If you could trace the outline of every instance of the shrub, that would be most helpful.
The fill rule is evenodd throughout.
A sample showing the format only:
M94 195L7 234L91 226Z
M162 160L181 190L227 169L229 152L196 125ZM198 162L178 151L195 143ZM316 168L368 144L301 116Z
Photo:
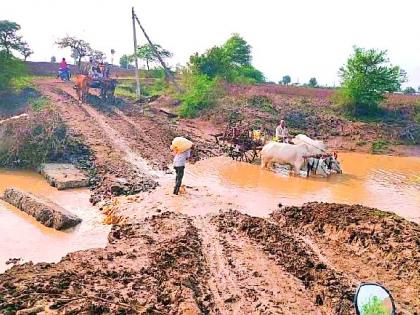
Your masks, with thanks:
M372 143L371 150L372 153L375 154L379 154L383 153L387 150L390 143L386 140L379 139Z
M216 99L221 93L220 80L216 78L211 80L208 76L202 74L184 73L183 76L183 85L185 89L184 93L180 95L182 103L179 114L183 117L195 117L199 111L210 107L214 105Z
M247 65L245 66L238 67L234 69L233 69L231 73L231 77L230 81L234 83L251 84L261 83L265 82L265 78L262 72L258 70L251 65Z
M68 151L69 139L66 127L57 113L48 108L45 110L31 113L26 123L22 125L21 121L12 122L6 128L4 137L0 146L0 166L5 167L11 167L15 166L24 167L36 167L43 162L54 161L62 159Z

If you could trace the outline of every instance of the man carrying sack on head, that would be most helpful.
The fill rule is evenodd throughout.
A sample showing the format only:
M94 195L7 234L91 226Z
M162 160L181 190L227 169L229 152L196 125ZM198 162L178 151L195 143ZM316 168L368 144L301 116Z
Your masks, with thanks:
M178 196L181 185L184 173L186 162L191 156L191 149L193 148L193 144L190 140L180 137L176 137L172 142L171 149L174 154L174 158L173 165L176 172L176 176L175 185L173 193Z

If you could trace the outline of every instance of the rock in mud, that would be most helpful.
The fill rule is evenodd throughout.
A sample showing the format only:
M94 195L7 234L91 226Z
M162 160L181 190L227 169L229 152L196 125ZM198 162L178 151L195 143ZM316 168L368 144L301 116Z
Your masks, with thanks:
M64 189L85 187L89 186L89 180L87 176L86 176L72 164L48 163L44 163L39 167L39 171L47 180L51 186L55 187L59 190L64 190Z
M75 226L83 220L69 212L60 206L49 200L32 194L27 192L24 192L14 188L6 189L2 198L5 201L34 217L39 222L48 227L52 227L58 230L66 229Z

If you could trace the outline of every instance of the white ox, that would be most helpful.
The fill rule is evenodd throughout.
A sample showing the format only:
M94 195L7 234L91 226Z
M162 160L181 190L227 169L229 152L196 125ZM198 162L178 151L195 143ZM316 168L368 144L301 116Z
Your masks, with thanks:
M307 144L309 150L309 154L307 155L314 155L323 154L325 153L327 148L323 141L319 140L314 140L303 134L299 134L293 138L292 142L297 145L302 143Z
M299 174L300 171L303 166L305 161L304 157L310 154L309 146L305 143L301 143L296 145L286 143L270 142L264 146L261 152L261 168L266 168L270 167L273 163L284 164L288 164L292 166L295 174Z

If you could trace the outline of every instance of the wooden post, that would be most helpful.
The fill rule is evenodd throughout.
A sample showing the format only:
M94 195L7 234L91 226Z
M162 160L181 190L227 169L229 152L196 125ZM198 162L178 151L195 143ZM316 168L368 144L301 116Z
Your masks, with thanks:
M135 22L136 24L135 16L134 7L132 7L132 14L133 32L134 52L135 69L136 87L136 94L138 99L140 99L141 95L140 85L139 74L138 64L137 53L137 46L136 29Z

